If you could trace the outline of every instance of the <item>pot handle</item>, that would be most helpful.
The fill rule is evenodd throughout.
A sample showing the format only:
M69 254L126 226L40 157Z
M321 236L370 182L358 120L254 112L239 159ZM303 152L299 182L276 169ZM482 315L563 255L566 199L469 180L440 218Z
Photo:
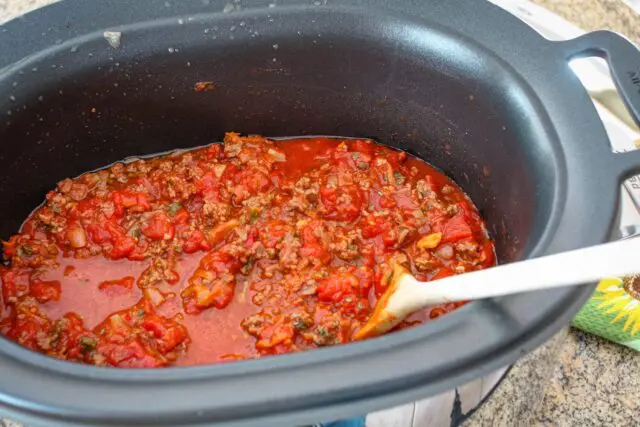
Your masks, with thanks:
M613 32L604 30L591 32L571 40L560 42L566 49L567 60L586 57L599 57L606 60L609 66L612 77L619 94L635 122L640 126L640 49L625 38ZM614 154L614 160L617 164L616 170L620 172L620 179L623 180L635 174L640 174L640 149L625 153Z

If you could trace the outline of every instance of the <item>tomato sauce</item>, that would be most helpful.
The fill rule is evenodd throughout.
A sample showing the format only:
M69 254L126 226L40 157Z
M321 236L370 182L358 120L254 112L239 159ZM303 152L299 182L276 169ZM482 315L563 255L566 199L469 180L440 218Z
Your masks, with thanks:
M394 263L405 265L419 280L430 281L495 265L494 247L474 204L451 180L421 160L369 140L315 137L278 141L229 133L221 144L115 164L108 168L61 181L24 223L19 233L4 242L5 265L1 267L0 332L25 347L61 359L104 366L148 368L226 362L347 343L365 322L388 284ZM397 328L405 328L450 312L462 303L440 305L418 313Z

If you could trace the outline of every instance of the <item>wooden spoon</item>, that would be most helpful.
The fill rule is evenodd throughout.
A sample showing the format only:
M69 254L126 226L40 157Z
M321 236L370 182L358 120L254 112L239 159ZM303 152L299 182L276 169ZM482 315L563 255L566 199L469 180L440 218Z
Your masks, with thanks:
M411 314L430 305L443 303L487 298L557 287L582 284L597 281L606 276L624 276L640 272L640 237L630 239L518 262L446 278L431 282L419 282L403 266L395 265L392 278L386 291L378 301L368 321L353 337L358 340L380 335L390 330Z

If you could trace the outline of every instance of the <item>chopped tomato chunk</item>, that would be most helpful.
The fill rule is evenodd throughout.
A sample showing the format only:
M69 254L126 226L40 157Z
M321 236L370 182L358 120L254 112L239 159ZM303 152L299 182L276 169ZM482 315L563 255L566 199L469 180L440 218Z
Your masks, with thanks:
M161 351L165 353L172 350L187 338L188 334L184 326L171 322L169 322L156 315L151 314L144 317L143 328L153 333L153 336L157 339L158 347Z
M58 281L47 281L35 280L30 286L30 292L33 297L35 297L38 302L43 303L50 301L55 301L59 300L61 292L61 283Z
M183 249L184 253L190 254L201 250L206 251L210 250L212 246L210 245L203 232L199 230L194 230L184 244Z
M119 259L124 258L131 254L135 248L135 243L133 239L127 236L122 236L115 239L112 250L109 253L109 257L112 259Z
M331 254L323 246L316 244L311 244L306 246L305 246L300 249L300 255L305 258L318 260L322 264L328 264L331 258Z
M148 195L140 192L122 191L114 191L112 195L113 201L115 208L115 216L118 217L124 216L125 210L129 210L133 212L145 212L151 209Z
M170 240L173 238L175 230L174 226L166 214L160 212L152 215L142 227L142 233L147 237L153 240Z
M358 139L353 141L350 145L351 150L359 153L369 155L367 156L372 156L374 151L374 145L371 141L363 140Z
M357 277L348 273L343 275L331 277L320 282L317 291L318 297L321 301L334 302L338 302L344 299L344 298L357 292L359 285L359 281Z
M99 244L107 243L112 241L112 236L110 232L100 224L89 224L87 227L87 231L91 239L94 243Z
M324 217L331 220L348 222L354 220L359 216L363 201L361 192L357 186L353 185L345 185L336 187L326 186L321 187L320 192L321 199L327 212Z
M102 281L98 287L102 291L103 291L110 295L114 295L122 293L126 293L132 289L135 282L135 278L131 276L128 276L120 279Z
M5 305L11 302L15 302L19 298L29 294L29 271L25 269L5 269L1 271L2 287L2 294Z
M473 237L473 232L471 228L463 215L457 215L447 221L444 226L443 233L442 242L452 242L468 238Z

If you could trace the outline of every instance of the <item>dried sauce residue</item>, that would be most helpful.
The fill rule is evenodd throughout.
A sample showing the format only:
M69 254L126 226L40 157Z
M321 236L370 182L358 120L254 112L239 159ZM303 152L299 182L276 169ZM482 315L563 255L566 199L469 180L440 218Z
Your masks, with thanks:
M194 87L194 91L197 92L202 92L211 91L215 89L215 84L211 81L203 81L195 83Z

